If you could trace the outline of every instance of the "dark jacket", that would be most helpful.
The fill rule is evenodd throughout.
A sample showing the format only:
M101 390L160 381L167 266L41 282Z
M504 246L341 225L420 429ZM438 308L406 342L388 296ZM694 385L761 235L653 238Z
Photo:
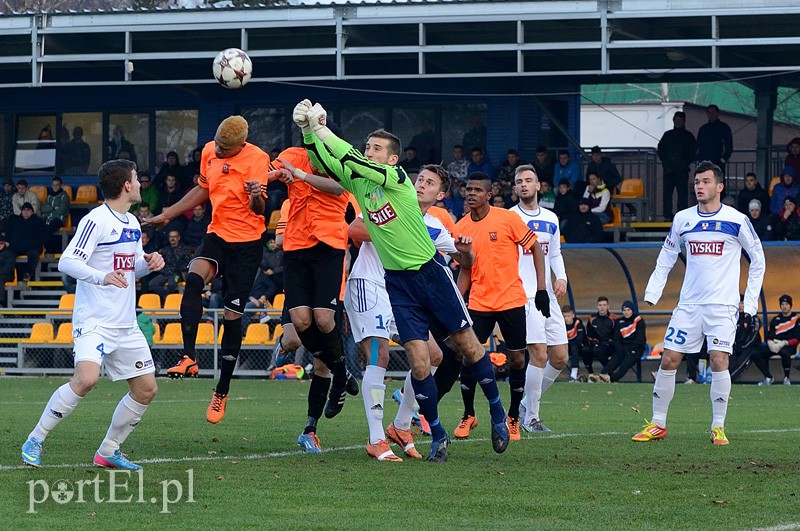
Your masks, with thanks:
M763 209L758 219L752 218L749 213L747 215L756 233L761 241L774 241L776 238L776 231L778 223L776 216L769 214L765 214Z
M708 122L699 128L697 139L697 152L695 160L699 161L708 160L716 164L720 163L722 159L728 160L732 154L733 148L732 133L730 127L725 123L720 120L713 122Z
M663 170L665 174L688 172L689 165L694 159L696 151L696 141L695 136L684 127L682 128L674 128L665 132L658 144L658 154L659 158L662 162Z
M564 231L565 240L569 243L600 243L603 239L603 228L599 217L590 211L582 214L579 210L569 217L565 226Z
M789 150L789 146L794 143L800 143L800 137L796 137L791 140L787 146L787 151L789 151L785 159L784 163L784 167L788 166L794 168L796 175L800 176L800 155L795 156L791 154Z
M182 242L191 247L196 247L200 245L210 223L210 216L207 214L197 221L194 217L187 222L182 237Z
M614 340L615 325L616 319L616 315L609 313L604 316L599 315L597 312L589 317L587 325L587 339L592 345L603 344L612 345Z
M191 258L191 253L188 247L184 243L180 243L175 247L169 245L160 249L159 253L163 257L165 264L160 273L168 275L173 274L177 276L183 276L187 269Z
M789 217L785 219L779 215L779 221L775 231L776 239L779 241L787 240L788 241L800 241L800 214L799 216L796 209Z
M743 214L747 215L749 211L749 203L754 199L758 200L761 204L762 215L770 212L770 203L771 199L769 193L757 182L755 187L752 191L747 189L746 187L740 190L737 201L737 209Z
M283 261L284 253L282 249L278 248L274 251L270 250L269 248L265 248L262 257L260 268L263 272L269 269L273 270L273 274L282 274L284 270L284 266Z
M45 240L50 234L43 219L34 213L30 218L26 220L21 216L11 216L8 221L6 239L9 243L9 249L14 252L19 253L23 253L31 249L39 249L44 245Z
M555 203L553 209L559 219L565 220L578 211L578 200L574 191L571 189L565 194L556 193L555 198Z
M589 161L585 175L588 183L588 173L597 173L607 186L609 190L613 190L619 186L622 181L622 178L615 164L607 157L602 157L600 163L596 163L592 160Z
M627 353L635 350L640 355L643 353L646 346L646 324L643 318L639 315L634 314L628 319L623 316L617 319L614 330L614 342L616 350Z
M45 222L48 223L53 219L57 219L63 223L65 222L70 206L70 198L63 188L58 190L55 194L52 189L49 189L47 198L45 202L41 207L42 216Z

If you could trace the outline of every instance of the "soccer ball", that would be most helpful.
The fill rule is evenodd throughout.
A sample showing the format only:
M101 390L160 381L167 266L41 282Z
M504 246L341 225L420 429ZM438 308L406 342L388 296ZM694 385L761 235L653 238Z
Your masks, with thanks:
M216 80L224 87L230 89L238 89L244 86L250 80L252 73L252 63L248 55L243 51L237 48L229 48L220 52L213 61L213 74Z

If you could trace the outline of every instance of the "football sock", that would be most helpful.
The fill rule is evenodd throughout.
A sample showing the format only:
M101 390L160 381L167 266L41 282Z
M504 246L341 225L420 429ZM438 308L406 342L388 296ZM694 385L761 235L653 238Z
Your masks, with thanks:
M308 397L308 408L307 412L309 420L304 433L316 432L316 422L322 415L327 399L327 394L331 384L331 377L324 377L314 374L311 381Z
M483 392L489 403L492 422L494 425L506 421L506 414L500 399L499 392L492 364L487 352L479 361L472 365L472 373L474 378L481 387Z
M508 413L509 417L514 418L519 418L519 406L523 397L525 389L525 382L526 372L525 368L516 369L511 367L509 373L510 397L511 395Z
M432 439L434 441L445 439L447 435L438 418L438 407L436 385L431 374L422 380L418 380L412 376L412 385L414 392L414 396L419 404L420 410L420 414L424 415L430 426Z
M369 430L370 444L375 444L386 438L384 433L383 424L385 391L386 387L383 383L386 371L386 369L375 365L368 365L363 373L362 388L362 394Z
M313 321L308 328L302 331L295 327L297 333L302 343L310 352L317 353L323 350L323 347L321 339L321 334L316 326L316 325ZM333 361L332 359L326 359L321 356L319 357L331 370ZM327 365L329 361L331 365Z
M322 351L321 359L332 360L332 366L328 365L333 375L333 381L332 386L335 388L343 388L346 384L346 367L345 360L343 356L343 350L342 337L338 326L335 326L333 330L326 333L319 331L318 333L321 341Z
M55 428L58 424L72 412L83 397L79 396L73 391L68 382L57 389L50 398L36 426L28 437L34 437L39 440L44 441L50 431Z
M102 456L112 456L120 447L140 421L148 406L137 402L128 393L119 402L113 414L110 426L104 439L98 451Z
M540 420L539 416L540 400L542 392L543 382L543 377L544 369L532 365L528 365L526 370L525 393L526 417L522 421L527 424L533 419Z
M227 395L229 391L230 383L237 361L242 342L242 327L240 319L229 320L225 319L223 322L223 336L221 342L221 351L220 378L216 387L216 392L222 394Z
M203 310L202 301L202 293L204 286L203 278L196 273L192 272L187 274L186 283L181 301L180 310L183 341L184 348L183 354L196 361L196 341L198 325L202 317Z
M712 404L712 429L715 427L724 427L731 386L731 380L729 370L712 372L712 377L710 393L710 397Z
M653 389L653 409L652 422L661 427L666 427L666 419L669 405L674 395L675 385L676 370L665 370L659 367Z
M578 377L578 368L576 367L570 369L570 378L575 379L579 378Z
M409 371L404 381L403 396L394 421L395 427L401 430L406 430L410 429L415 408L416 401L414 397L414 392L412 384L412 378L411 371Z
M461 370L461 391L464 408L464 416L475 416L474 403L475 390L477 382L473 370L473 366L462 365Z
M544 369L543 377L542 382L542 389L541 394L543 394L554 382L557 379L561 372L561 369L557 369L550 364L549 359Z
M434 375L434 379L436 383L439 401L451 390L454 383L458 380L462 365L455 357L455 353L442 342L439 345L443 353L443 359Z

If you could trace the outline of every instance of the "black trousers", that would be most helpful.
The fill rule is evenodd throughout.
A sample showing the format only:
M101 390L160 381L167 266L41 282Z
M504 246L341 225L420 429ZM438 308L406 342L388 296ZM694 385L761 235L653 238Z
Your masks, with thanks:
M673 215L672 203L673 197L673 191L677 191L677 211L688 208L688 185L689 175L688 170L680 172L664 173L663 180L664 185L663 198L663 214L666 219L671 219Z

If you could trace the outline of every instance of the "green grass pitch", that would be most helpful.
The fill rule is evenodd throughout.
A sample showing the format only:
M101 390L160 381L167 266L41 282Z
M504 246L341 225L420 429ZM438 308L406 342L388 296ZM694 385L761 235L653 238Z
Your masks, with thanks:
M629 440L650 414L650 384L554 384L545 396L541 413L552 434L525 434L501 456L491 452L487 404L478 392L477 403L479 426L468 441L453 441L448 463L436 464L406 459L403 463L379 463L368 458L363 447L368 435L361 397L349 397L344 410L336 419L320 421L319 432L325 454L303 455L295 441L305 423L307 382L234 380L226 418L218 425L209 425L203 416L214 386L210 380L159 381L159 394L122 450L145 467L141 476L116 475L116 499L123 503L108 503L110 473L91 466L92 456L103 437L114 408L128 386L104 380L50 436L44 446L43 467L37 470L21 466L20 448L52 392L66 380L58 378L0 378L0 513L6 528L238 528L409 529L454 528L509 529L757 528L800 529L800 399L799 387L734 385L726 426L731 445L718 448L709 443L710 406L708 385L678 386L670 413L667 440L653 443L634 443ZM442 401L440 413L449 432L460 418L460 396L456 389ZM389 396L402 382L387 382L386 425L392 420L397 408ZM56 491L70 491L74 498L59 504ZM417 445L425 456L430 444L421 436ZM77 502L77 484L85 484L82 504ZM179 483L182 498L165 507L163 499L177 500ZM500 384L506 404L509 386Z

